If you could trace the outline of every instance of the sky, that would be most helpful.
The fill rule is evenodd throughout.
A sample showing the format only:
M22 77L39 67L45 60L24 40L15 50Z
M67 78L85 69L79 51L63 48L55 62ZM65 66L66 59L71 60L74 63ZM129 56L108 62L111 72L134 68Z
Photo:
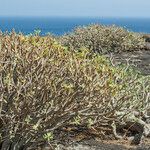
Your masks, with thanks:
M70 17L74 16L79 17L85 16L90 17L88 16L99 17L142 17L146 18L149 17L150 19L150 0L0 0L0 16L46 16L44 17L53 16L66 16Z

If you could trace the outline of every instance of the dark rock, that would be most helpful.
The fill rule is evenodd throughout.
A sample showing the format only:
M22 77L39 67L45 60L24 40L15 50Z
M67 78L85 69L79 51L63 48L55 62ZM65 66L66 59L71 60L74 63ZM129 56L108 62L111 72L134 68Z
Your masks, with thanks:
M143 34L143 38L144 38L146 42L150 42L150 34Z
M150 50L138 50L140 51L136 50L138 51L128 52L124 52L117 54L113 54L113 63L116 65L122 63L127 64L127 62L132 66L139 71L144 75L150 75ZM109 57L111 56L106 56Z
M140 144L142 136L142 132L141 134L136 134L134 137L134 138L131 143L132 145L136 145Z

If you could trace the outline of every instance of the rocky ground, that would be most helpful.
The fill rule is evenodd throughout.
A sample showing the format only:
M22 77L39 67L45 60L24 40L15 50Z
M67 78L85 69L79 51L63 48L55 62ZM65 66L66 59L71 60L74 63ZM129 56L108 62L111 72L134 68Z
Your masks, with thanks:
M140 50L128 52L123 52L119 54L114 54L111 56L113 60L112 60L115 64L120 63L128 63L138 70L139 71L144 75L150 75L150 34L143 34L143 38L144 37L146 42L145 47L145 49L144 50Z
M97 138L91 138L93 139L89 139L81 141L75 141L69 142L65 144L57 144L57 148L56 146L55 150L150 150L150 139L144 139L144 141L139 145L131 145L130 141L128 140L105 140L103 141ZM40 150L52 150L55 148L51 148L50 145L46 145L48 146L44 146L44 148L37 149Z
M121 53L119 54L115 54L111 55L112 63L113 61L114 65L122 63L127 64L131 64L129 65L133 67L142 73L144 75L150 75L150 50L144 50L142 51L126 52Z
M72 144L66 147L67 146L63 146L61 145L56 149L59 150L150 150L150 142L146 144L147 143L144 143L140 145L136 146L132 146L126 141L101 141L97 139L97 140L92 139L90 140L89 140L82 142Z

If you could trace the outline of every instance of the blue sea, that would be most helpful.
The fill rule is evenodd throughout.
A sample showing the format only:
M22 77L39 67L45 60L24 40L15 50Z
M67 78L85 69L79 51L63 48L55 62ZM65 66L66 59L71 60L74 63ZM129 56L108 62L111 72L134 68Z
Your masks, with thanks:
M65 33L71 32L74 28L78 26L82 26L90 24L94 24L97 23L107 25L114 25L120 26L126 28L131 31L146 33L150 33L150 18L112 18L90 17L65 17L0 17L0 30L4 32L6 31L10 32L14 28L16 32L21 32L25 34L29 34L34 32L34 30L41 30L41 34L44 35L48 34L46 33L51 33L57 35L62 35Z

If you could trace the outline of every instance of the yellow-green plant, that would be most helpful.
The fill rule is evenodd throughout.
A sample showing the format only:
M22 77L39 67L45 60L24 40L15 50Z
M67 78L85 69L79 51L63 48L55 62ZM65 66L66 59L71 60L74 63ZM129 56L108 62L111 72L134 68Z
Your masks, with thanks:
M80 52L69 51L66 47L63 47L57 43L57 41L48 36L46 37L41 37L36 35L32 36L24 36L20 34L18 36L14 31L10 34L0 34L0 41L1 45L0 54L0 119L1 149L14 149L20 150L38 144L43 136L50 142L51 136L55 129L65 126L73 122L79 115L81 119L76 121L82 125L89 125L89 119L93 121L91 125L107 126L110 127L112 122L114 121L119 123L126 114L120 115L122 111L130 110L134 109L138 111L147 111L149 107L149 101L150 81L148 77L141 77L135 74L131 71L127 71L125 67L114 67L103 57L96 54L91 54L87 49L81 49Z
M141 34L130 32L127 30L121 27L113 26L109 26L94 24L96 25L92 25L81 27L79 27L74 30L74 32L67 34L61 37L60 38L60 42L64 45L76 50L82 47L85 47L95 52L104 53L116 52L129 51L138 50L144 48L145 44L145 41Z
M53 134L50 132L46 133L43 135L44 140L48 141L49 143L52 139L53 141Z

